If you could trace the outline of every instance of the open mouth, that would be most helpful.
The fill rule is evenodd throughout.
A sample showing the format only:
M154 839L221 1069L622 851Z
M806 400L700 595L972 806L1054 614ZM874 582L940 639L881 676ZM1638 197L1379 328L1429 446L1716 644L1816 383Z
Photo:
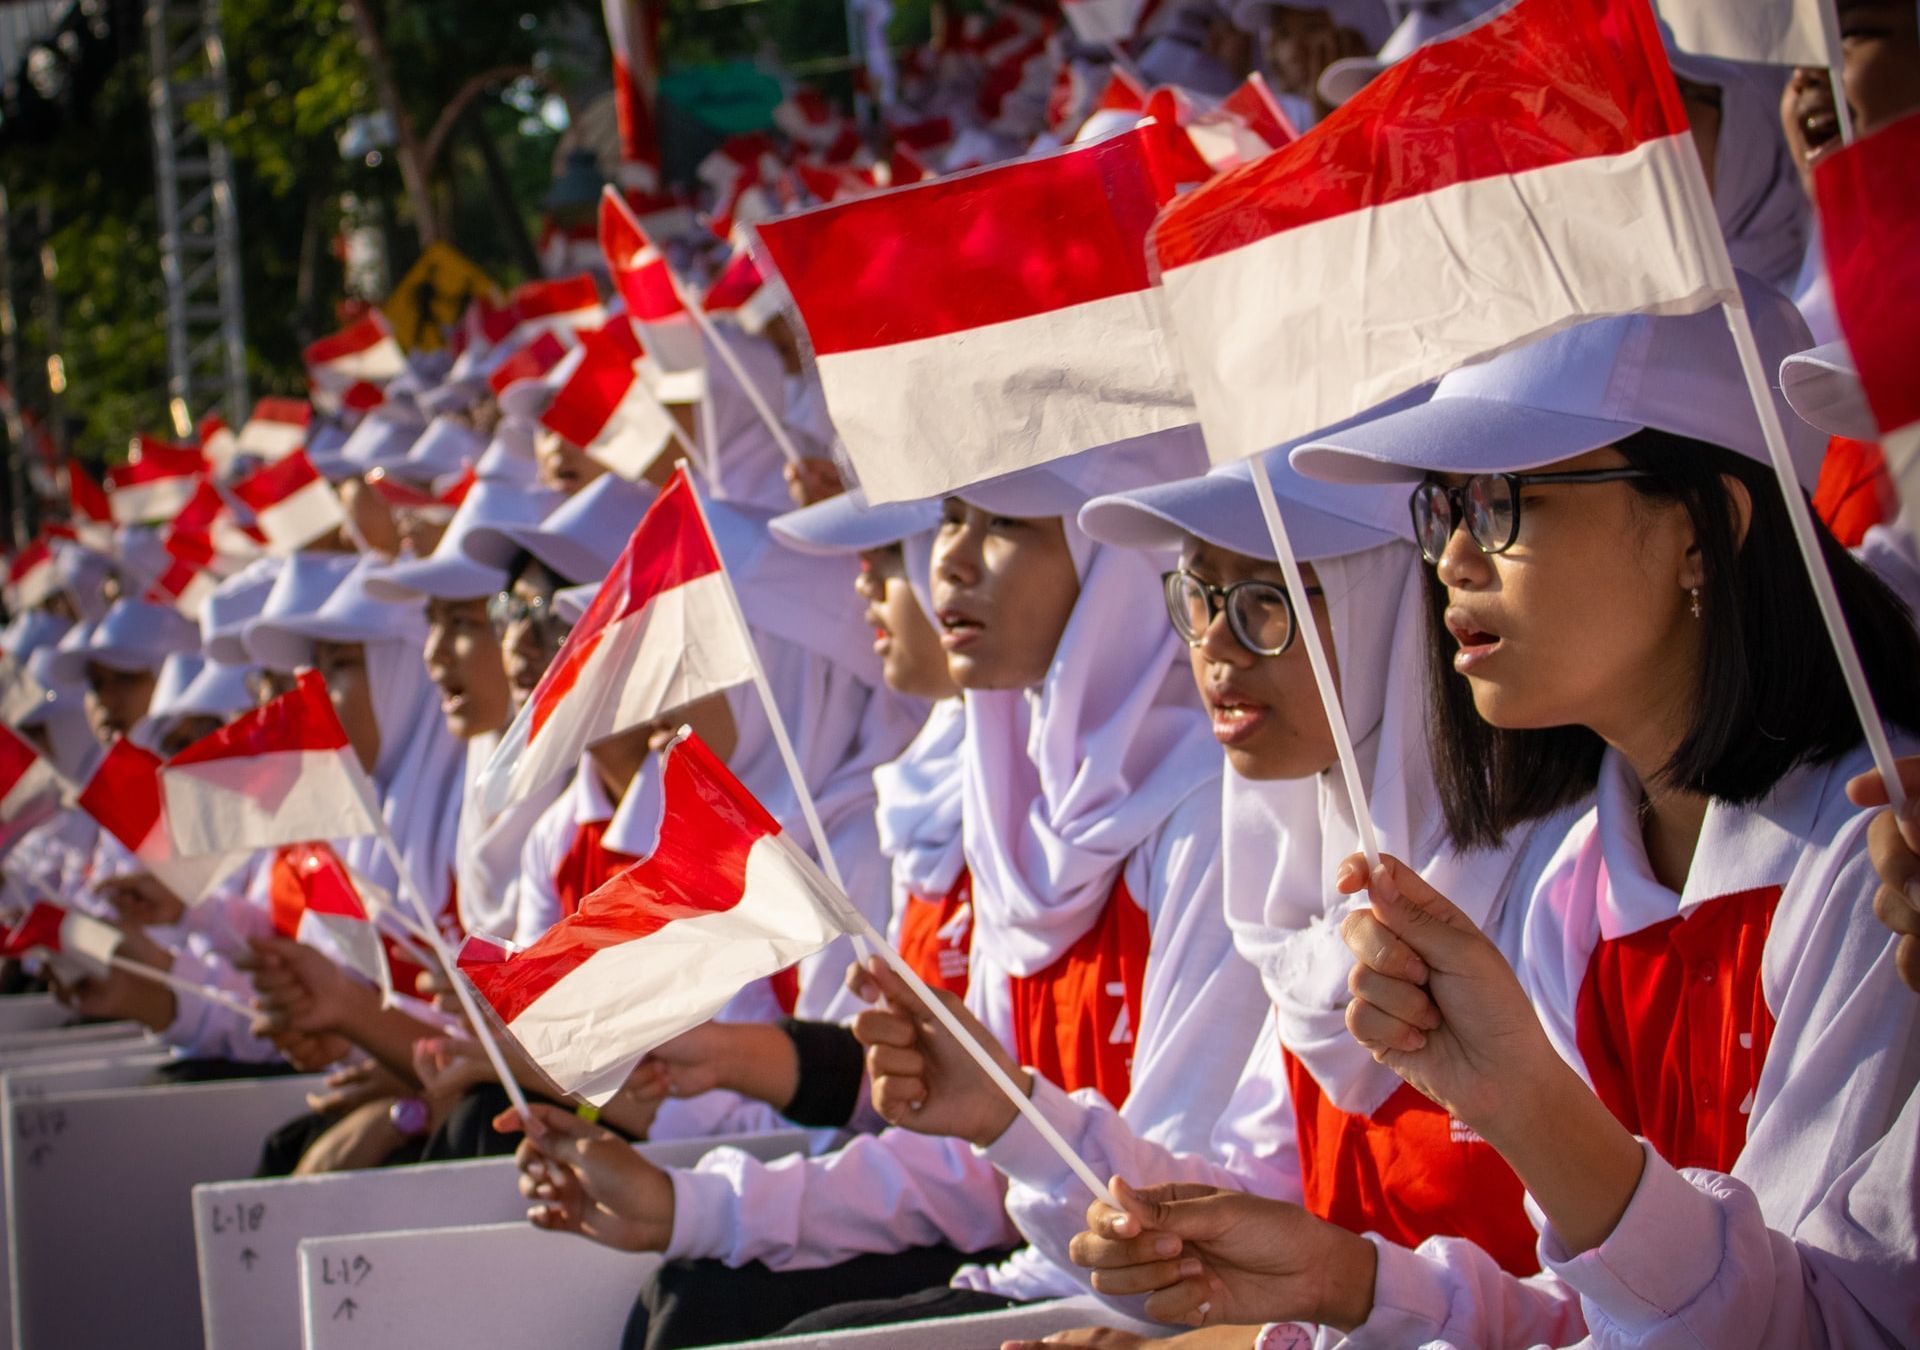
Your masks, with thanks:
M1822 85L1808 91L1808 95L1800 99L1796 107L1795 116L1808 150L1809 165L1840 144L1840 122L1830 89Z
M938 617L943 647L950 652L960 650L974 642L985 630L985 624L959 610L942 610Z
M1251 701L1231 690L1219 690L1208 693L1207 702L1212 731L1217 741L1225 747L1242 743L1257 733L1272 716L1272 710L1266 705Z
M1502 642L1501 636L1482 626L1473 616L1458 608L1450 608L1446 615L1446 627L1461 649L1454 655L1455 670L1464 674L1497 651Z

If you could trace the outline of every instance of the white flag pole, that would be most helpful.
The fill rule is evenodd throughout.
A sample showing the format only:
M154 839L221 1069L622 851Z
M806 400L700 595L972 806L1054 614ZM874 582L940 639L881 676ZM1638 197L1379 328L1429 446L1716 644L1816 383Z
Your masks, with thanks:
M666 261L662 253L662 262L677 296L739 384L743 392L789 463L798 463L802 457L788 432L748 375L738 356L704 309ZM703 397L711 398L711 380Z
M1844 61L1837 14L1837 0L1814 0L1820 11L1828 71L1840 136L1842 144L1851 144L1855 138L1855 130L1844 84Z
M167 987L180 994L198 998L243 1016L250 1021L260 1015L258 1010L221 991L186 980L152 966L116 954L107 958L108 964L114 968Z
M842 922L851 922L856 940L863 937L878 950L881 957L912 990L922 1004L1016 1108L1097 1199L1117 1210L1123 1208L1103 1181L1079 1155L1027 1095L1000 1066L996 1058L947 1007L912 966L892 948L864 915L841 892L839 897L846 910Z
M1753 406L1758 417L1792 526L1795 538L1854 708L1893 809L1899 813L1907 800L1886 733L1823 554L1809 507L1800 485L1746 309L1737 297L1722 303L1722 310L1734 340Z
M1370 871L1381 867L1379 847L1350 731L1300 568L1264 464L1256 457L1249 467L1262 514L1294 604L1296 626L1303 641L1335 745L1342 774L1359 835L1359 841Z
M510 1068L489 1024L477 1006L470 983L447 946L424 899L414 883L389 826L376 804L372 784L357 760L349 758L350 775L366 810L374 822L379 841L396 873L398 887L412 903L422 924L421 935L428 943L444 971L493 1070L531 1136L537 1127L524 1093Z
M732 616L744 638L752 669L752 679L799 803L822 869L837 891L845 895L846 889L812 795L801 768L757 651L757 646L740 605L724 557L719 557L723 586ZM686 480L700 517L702 528L711 542L713 534L702 499L689 472ZM870 954L861 934L855 933L854 944L857 957L863 961Z

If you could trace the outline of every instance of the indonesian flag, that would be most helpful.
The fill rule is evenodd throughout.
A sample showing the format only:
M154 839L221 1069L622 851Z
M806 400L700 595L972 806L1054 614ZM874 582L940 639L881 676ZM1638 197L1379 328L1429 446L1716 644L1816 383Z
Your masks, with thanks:
M618 349L611 339L594 342L539 421L618 475L638 481L669 443L674 423L640 377L633 359Z
M58 796L63 786L61 778L30 743L7 726L0 724L0 823L12 822Z
M802 850L699 740L684 732L660 757L661 822L654 851L581 900L580 907L525 950L513 952L496 943L470 938L458 962L508 1030L560 1090L601 1102L614 1094L642 1056L673 1036L706 1021L749 983L785 970L857 926L848 904Z
M1215 171L1224 171L1248 163L1297 139L1297 134L1260 74L1255 72L1216 107L1184 118L1181 122L1197 152Z
M159 778L160 758L122 737L109 749L75 803L134 855L143 867L188 905L201 901L232 860L224 853L193 856L173 844Z
M154 583L146 597L152 602L171 605L185 617L197 621L201 608L205 601L218 587L219 580L206 566L177 555L169 547L170 559L168 567Z
M99 919L45 901L35 902L21 921L6 934L0 954L16 960L35 955L49 957L56 970L68 982L103 976L109 968L123 938L121 930Z
M1215 460L1237 459L1341 421L1477 358L1490 356L1591 318L1632 312L1691 313L1735 296L1735 283L1687 121L1651 12L1642 0L1520 0L1511 7L1394 65L1301 140L1195 190L1166 210L1151 235L1180 350Z
M211 478L203 478L194 496L172 521L164 541L168 553L212 570L216 575L225 575L262 553L266 537L256 528L240 523L230 502Z
M50 536L44 531L12 558L8 568L7 595L9 611L17 613L39 606L54 594L60 583L52 554Z
M613 66L615 107L620 142L621 164L618 175L621 186L651 193L659 188L660 153L652 109L661 6L644 6L637 0L602 0Z
M312 841L284 846L276 855L269 873L269 909L275 932L340 957L353 970L385 989L392 987L386 951L375 917L389 907L384 892L348 867L326 842Z
M584 274L558 280L529 282L516 289L511 299L516 323L505 344L508 348L521 348L549 333L569 347L578 344L577 330L597 327L605 322L605 311L599 300L598 288L590 275Z
M703 298L702 303L709 315L732 314L744 331L757 334L780 312L784 302L784 292L779 284L769 285L746 243L742 241L736 243L730 258Z
M543 332L503 361L488 377L489 387L496 396L517 383L542 378L568 355L569 345L553 332Z
M698 368L704 363L698 330L680 295L665 256L647 235L641 223L618 193L609 188L603 192L599 213L599 240L617 291L626 302L628 317L640 333L649 356L666 372Z
M346 513L335 491L302 450L296 451L234 484L231 492L253 513L257 529L265 536L267 552L280 556L288 556L344 524Z
M299 677L293 690L248 713L175 755L158 770L174 849L186 856L246 852L316 839L341 839L371 835L378 829L362 785L363 775L329 698L323 678L310 670Z
M193 498L207 464L198 448L166 444L143 436L134 440L129 460L108 470L107 487L112 519L117 524L136 524L171 518Z
M1182 187L1210 175L1178 130L1149 121L1109 139L821 208L755 227L811 338L828 409L871 503L936 496L960 485L1194 421L1194 409L1167 335L1160 297L1146 266L1143 243L1156 212Z
M1061 10L1081 41L1096 45L1112 44L1130 39L1139 31L1140 23L1157 4L1157 0L1061 0Z
M589 745L701 698L752 679L755 664L750 639L738 617L738 607L685 468L676 471L643 518L594 599L503 736L482 775L483 799L495 813L573 768Z
M1920 502L1920 184L1914 169L1920 162L1920 114L1910 114L1819 160L1814 172L1814 189L1836 313L1865 398L1881 431L1884 457L1904 502Z
M370 309L363 318L341 331L311 343L303 352L313 403L324 411L336 412L344 408L367 409L382 402L384 385L405 370L405 356L380 309Z
M101 551L110 551L113 546L114 519L109 498L106 492L78 460L71 460L66 466L72 524L78 538L89 546Z
M255 456L270 463L284 458L305 445L312 413L311 405L305 400L282 398L262 398L257 402L237 438L237 454Z
M1738 61L1791 66L1827 67L1838 64L1838 54L1829 50L1822 10L1843 0L1669 0L1656 0L1658 10L1671 28L1676 46L1683 52Z
M366 482L394 511L405 511L427 521L442 522L449 521L478 478L474 466L469 465L444 492L439 493L414 487L380 469L371 470L366 476Z

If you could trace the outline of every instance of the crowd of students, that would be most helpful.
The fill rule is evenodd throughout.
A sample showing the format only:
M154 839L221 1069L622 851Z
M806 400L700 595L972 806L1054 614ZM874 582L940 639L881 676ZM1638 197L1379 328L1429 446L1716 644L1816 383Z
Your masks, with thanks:
M449 930L529 944L646 849L641 767L687 724L797 839L809 839L769 714L747 686L702 699L592 745L570 778L494 810L480 773L681 455L674 447L632 482L540 422L560 377L490 381L540 325L472 341L455 364L415 361L371 411L315 418L305 450L348 503L349 525L287 558L258 558L224 577L193 623L152 597L153 531L52 542L58 584L7 624L0 649L43 692L14 727L76 783L119 737L167 755L317 671L399 849L366 837L265 852L190 906L74 805L0 823L9 904L52 898L118 925L125 955L255 1007L255 1016L121 970L54 987L81 1015L141 1020L176 1049L175 1077L326 1071L309 1113L262 1142L267 1175L515 1153L532 1224L667 1259L636 1295L625 1344L656 1349L973 1313L1092 1291L1165 1337L1089 1327L1046 1344L1846 1347L1920 1344L1920 825L1885 802L1817 608L1728 329L1716 313L1596 320L1446 376L1434 387L1244 463L1210 470L1196 429L1096 449L922 502L870 507L847 477L788 315L760 333L720 320L742 368L709 362L695 468L719 548L845 889L1121 1201L1099 1201L890 969L841 940L650 1054L598 1112L536 1099L537 1133L509 1107L439 971L389 940L390 995L352 933L286 924L319 867L392 895L408 872ZM1828 75L1674 58L1803 488L1822 509L1822 550L1895 751L1920 755L1920 549L1849 432L1847 364L1834 327L1801 176L1837 135ZM1142 69L1211 97L1262 65L1303 127L1370 69L1484 7L1386 0L1168 4ZM1920 109L1920 23L1909 0L1840 0L1846 99L1862 133ZM629 1144L795 1125L841 1132L830 1150L768 1162L723 1147L688 1169L660 1169ZM1384 864L1370 873L1302 632L1324 640ZM1026 151L1006 90L964 138L969 156ZM1268 474L1307 584L1289 591L1251 485ZM788 461L741 383L751 379L804 455ZM472 485L447 519L433 492L466 475ZM1034 11L1010 5L998 22L1040 34Z

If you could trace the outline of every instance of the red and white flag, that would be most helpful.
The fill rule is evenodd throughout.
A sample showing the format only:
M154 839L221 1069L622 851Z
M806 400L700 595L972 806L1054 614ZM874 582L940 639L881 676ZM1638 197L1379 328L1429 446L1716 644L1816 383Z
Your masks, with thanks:
M43 604L58 589L60 582L52 551L52 536L46 530L19 551L8 564L7 599L9 611L16 614Z
M194 495L208 464L197 447L170 445L143 436L135 438L129 460L109 470L106 483L112 518L116 524L137 524L168 519L180 511Z
M588 745L753 677L754 656L724 569L685 469L677 470L640 523L591 604L500 741L482 776L483 800L496 812L573 768Z
M1836 313L1866 401L1881 432L1885 460L1904 502L1920 502L1920 174L1920 113L1910 114L1819 160L1814 171L1814 189Z
M187 618L197 622L203 602L218 588L219 578L204 565L180 556L169 547L170 560L166 569L155 581L146 598L153 603L170 605Z
M640 333L647 353L663 371L679 371L702 367L703 357L699 332L678 291L666 257L619 194L609 187L603 192L599 212L599 240L618 293L626 303L628 318Z
M703 306L709 315L731 315L744 331L757 334L781 311L785 302L784 289L777 281L770 285L756 262L746 241L737 241L729 259L702 299ZM919 181L917 177L905 181Z
M255 456L270 463L284 458L305 446L312 413L311 405L305 400L275 397L259 399L237 437L235 454Z
M1149 121L1109 139L821 208L755 227L809 335L832 419L871 503L916 499L1088 449L1191 423L1195 411L1167 335L1160 297L1146 266L1143 241L1157 211L1183 187L1211 175L1178 129Z
M570 348L568 343L553 332L543 332L502 361L488 377L489 386L496 397L510 387L524 381L541 379L568 355Z
M1193 191L1164 212L1151 237L1178 342L1215 460L1238 459L1346 419L1457 367L1589 319L1631 312L1689 313L1736 296L1735 283L1687 120L1652 14L1643 0L1519 0L1513 6L1396 64L1299 141Z
M78 460L70 460L66 466L72 525L80 541L99 551L111 551L114 543L114 520L108 494Z
M502 346L508 349L520 349L544 335L551 334L567 347L578 345L580 330L597 328L607 320L599 298L598 289L591 275L584 273L573 277L527 283L515 289L511 301L516 323Z
M384 989L392 987L387 952L375 916L391 907L385 892L350 869L326 842L310 841L281 847L269 872L269 909L274 929L278 933L342 958L346 965Z
M617 474L637 482L670 442L673 422L637 372L635 363L610 340L595 341L539 421Z
M183 750L158 769L173 847L184 856L248 852L302 841L364 837L378 829L362 785L363 774L318 673L305 672L291 690Z
M1829 51L1822 8L1839 4L1840 0L1707 0L1656 0L1657 8L1670 27L1676 47L1683 52L1736 61L1778 65L1822 67L1838 64L1838 53Z
M161 792L159 757L121 737L109 750L77 798L75 803L134 855L144 868L187 904L198 903L236 859L207 850L193 857L174 845Z
M265 537L256 527L241 524L231 503L210 476L202 479L193 498L174 516L164 539L169 554L213 571L218 576L225 576L264 551Z
M384 385L405 370L405 356L380 309L373 309L347 328L311 343L303 352L313 404L327 412L375 407L384 400Z
M11 822L59 797L64 785L60 776L29 742L7 726L0 724L0 823Z
M659 189L660 152L653 110L661 6L640 4L639 0L602 0L613 67L615 105L621 162L617 177L621 186L650 193Z
M233 484L231 491L253 514L256 528L265 536L267 552L286 557L343 525L348 517L338 495L301 449Z
M1212 109L1191 114L1181 122L1197 152L1217 171L1224 171L1252 161L1295 140L1298 135L1262 77L1257 71Z
M15 960L35 956L47 958L62 978L70 982L106 974L124 936L119 929L106 922L48 902L36 901L17 925L6 933L0 954Z
M237 438L220 413L214 412L202 417L196 427L199 449L217 473L224 473L237 452Z
M525 950L513 952L496 943L469 939L458 962L512 1035L561 1090L601 1102L618 1089L640 1058L671 1037L706 1021L747 985L785 970L858 926L847 903L799 846L699 740L688 733L661 752L659 773L661 816L656 848L583 899L578 908Z

